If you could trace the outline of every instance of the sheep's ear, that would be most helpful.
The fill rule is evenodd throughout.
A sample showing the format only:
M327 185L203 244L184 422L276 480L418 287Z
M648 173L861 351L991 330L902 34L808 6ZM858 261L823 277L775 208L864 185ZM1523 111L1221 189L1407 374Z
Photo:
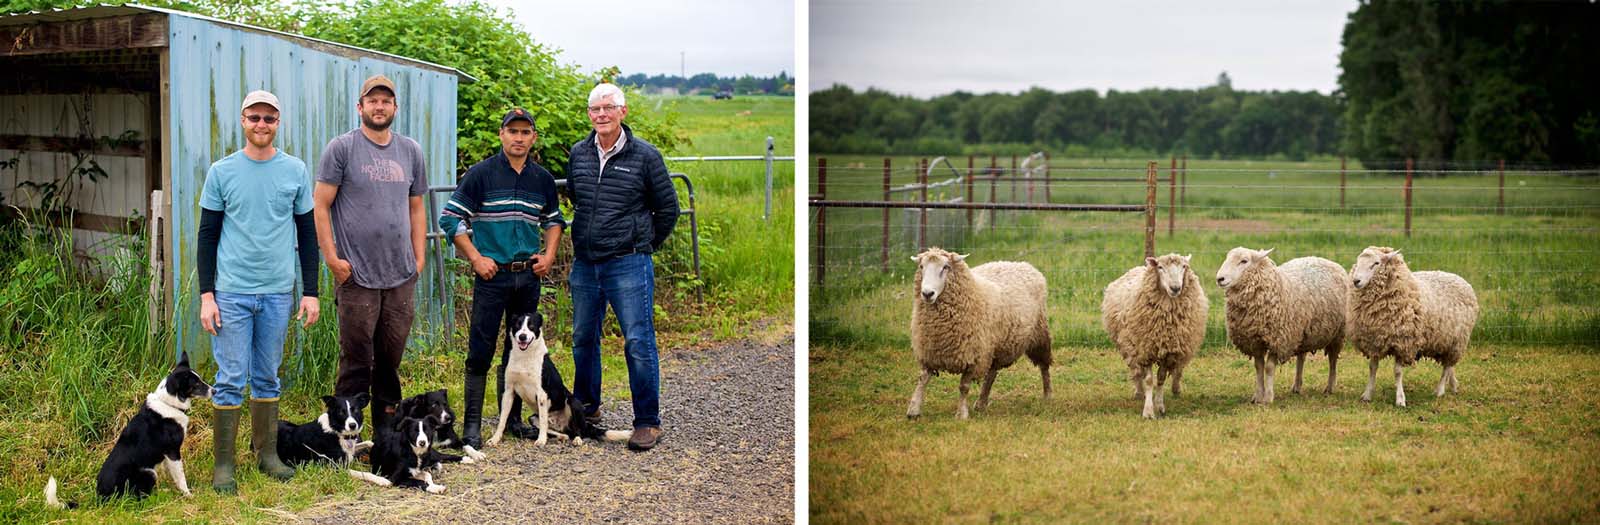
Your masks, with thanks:
M1150 257L1146 257L1145 261L1147 266L1151 268L1156 268L1159 266L1156 258Z
M1192 254L1190 254L1183 256L1183 258L1185 263L1188 264L1191 262L1192 258Z
M1268 257L1271 252L1275 250L1275 248L1269 248L1269 249L1262 251L1258 253L1259 257L1264 258Z
M966 257L971 254L966 254L952 253L950 256L951 260L955 262L960 262L964 261Z
M1400 250L1394 250L1394 251L1387 253L1381 255L1381 261L1388 262L1396 260L1404 260L1400 256Z
M919 262L920 264L920 256L912 256L908 258L914 262Z

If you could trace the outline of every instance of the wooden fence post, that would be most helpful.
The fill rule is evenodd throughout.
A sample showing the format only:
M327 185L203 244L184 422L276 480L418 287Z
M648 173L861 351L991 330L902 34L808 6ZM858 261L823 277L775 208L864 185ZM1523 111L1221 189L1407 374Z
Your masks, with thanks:
M1340 187L1340 206L1342 210L1346 205L1346 156L1341 156Z
M826 265L826 228L825 221L827 207L823 206L818 208L817 225L817 246L816 250L817 266L817 279L818 291L822 290L825 283ZM826 201L826 158L818 158L818 165L817 183L818 191L818 198Z
M1018 202L1018 162L1017 155L1013 154L1011 158L1011 169L1009 174L1010 184L1010 191L1011 193L1010 202Z
M887 272L888 268L890 213L889 208L884 208L882 214L882 227L880 263L882 271ZM883 157L882 180L883 200L887 202L893 199L890 191L891 179L891 157Z
M974 198L973 183L973 178L975 174L974 169L974 155L968 155L968 168L966 184L966 202L972 203ZM969 208L967 211L967 226L969 233L973 225L973 218L974 210Z
M1187 155L1186 153L1182 156L1179 206L1186 206L1187 173Z
M997 156L992 154L991 157L991 165L988 172L991 179L991 190L989 196L989 202L992 203L996 202L997 195L998 173ZM997 212L992 209L988 211L991 230L997 225L998 217Z
M1407 157L1406 166L1406 175L1403 192L1404 196L1404 210L1405 222L1404 227L1406 238L1411 238L1412 220L1412 207L1413 159Z
M1504 215L1505 188L1504 165L1504 160L1500 159L1498 164L1499 178L1499 195L1497 207L1497 215Z
M1044 190L1045 202L1048 203L1052 202L1051 197L1051 179L1050 156L1049 152L1044 152L1044 159L1045 167L1044 172L1044 182L1045 186Z
M1145 257L1154 257L1155 249L1156 209L1156 181L1157 161L1149 161L1147 165L1147 178L1145 242Z

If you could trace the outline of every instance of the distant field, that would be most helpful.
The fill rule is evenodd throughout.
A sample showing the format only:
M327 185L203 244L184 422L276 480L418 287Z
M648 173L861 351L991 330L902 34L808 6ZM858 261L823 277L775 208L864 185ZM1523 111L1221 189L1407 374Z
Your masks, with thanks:
M1040 401L1038 375L1025 361L1000 374L990 412L954 422L956 379L942 375L931 382L921 421L903 417L917 373L907 338L919 220L912 210L889 210L888 253L883 252L883 210L828 208L825 282L818 284L817 208L809 209L811 240L810 512L817 523L962 522L1593 522L1600 496L1600 423L1584 415L1599 401L1586 386L1600 371L1600 185L1600 176L1563 173L1507 172L1504 215L1497 215L1497 173L1418 174L1414 182L1412 237L1404 236L1403 176L1364 172L1351 163L1344 205L1339 204L1339 162L1191 162L1172 236L1168 234L1169 182L1159 185L1156 253L1191 254L1211 305L1206 344L1184 378L1184 397L1169 400L1166 420L1142 421L1121 362L1099 324L1099 305L1105 285L1143 260L1144 213L975 212L969 229L966 210L930 212L925 243L971 254L972 263L1018 259L1038 266L1049 282L1047 311L1055 344L1054 400ZM1212 284L1219 262L1232 247L1272 248L1275 261L1318 255L1348 267L1369 244L1400 247L1412 269L1456 272L1473 284L1483 308L1467 359L1458 370L1462 393L1436 400L1431 395L1440 367L1429 360L1407 372L1408 409L1394 408L1391 363L1379 370L1376 403L1358 401L1368 373L1364 361L1347 346L1335 395L1322 395L1328 361L1319 356L1307 363L1305 395L1288 394L1292 371L1277 374L1278 404L1267 409L1248 404L1253 370L1225 340L1222 291ZM1144 160L1058 159L1052 161L1050 203L1143 204L1144 182L1066 182L1057 178L1145 178ZM827 158L827 199L882 200L882 157L813 155ZM892 158L891 187L915 182L914 158ZM929 200L967 198L964 185L934 190ZM993 184L995 201L1013 201L1009 183ZM991 184L978 182L971 200L990 201ZM1027 201L1026 182L1017 184L1015 201ZM1044 202L1044 183L1037 181L1033 201ZM1169 162L1162 158L1158 176L1169 176ZM929 182L953 176L942 167ZM820 193L814 171L809 194Z

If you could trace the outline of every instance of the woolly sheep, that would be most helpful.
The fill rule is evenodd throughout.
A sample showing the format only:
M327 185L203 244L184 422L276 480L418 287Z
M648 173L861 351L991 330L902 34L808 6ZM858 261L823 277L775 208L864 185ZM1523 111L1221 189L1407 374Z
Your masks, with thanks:
M1411 272L1399 251L1388 247L1368 247L1359 256L1350 273L1354 287L1352 298L1351 341L1369 360L1369 381L1361 400L1370 402L1378 366L1384 356L1393 356L1395 360L1396 406L1407 406L1403 384L1403 371L1420 357L1436 359L1443 367L1441 379L1435 390L1436 397L1444 395L1447 385L1453 393L1458 388L1454 368L1464 354L1477 318L1479 306L1472 286L1458 275L1439 271Z
M1145 265L1130 269L1106 288L1101 306L1103 324L1128 366L1136 397L1144 396L1143 417L1152 418L1166 411L1161 390L1169 373L1173 376L1172 393L1179 396L1183 367L1192 360L1204 338L1209 305L1197 277L1189 268L1190 257L1170 254L1155 258L1146 258ZM1150 373L1152 367L1159 367L1156 374Z
M1271 249L1261 251L1238 247L1230 251L1217 273L1216 280L1224 292L1226 305L1226 326L1228 339L1242 353L1254 359L1256 375L1253 403L1270 404L1275 400L1274 385L1275 368L1295 356L1296 370L1292 392L1301 393L1305 355L1321 350L1327 354L1329 363L1328 380L1324 393L1332 393L1336 378L1336 363L1344 341L1351 285L1344 268L1333 261L1316 257L1295 258L1278 267L1270 257Z
M906 414L912 419L920 415L926 385L932 376L941 372L961 374L957 418L966 420L969 382L980 377L984 380L976 409L981 411L986 408L991 387L999 370L1008 367L1025 354L1040 370L1045 399L1050 397L1051 340L1045 315L1046 280L1031 264L1020 262L992 262L969 268L964 261L966 256L931 248L911 259L919 264L915 279L918 289L912 313L911 338L913 353L922 370Z

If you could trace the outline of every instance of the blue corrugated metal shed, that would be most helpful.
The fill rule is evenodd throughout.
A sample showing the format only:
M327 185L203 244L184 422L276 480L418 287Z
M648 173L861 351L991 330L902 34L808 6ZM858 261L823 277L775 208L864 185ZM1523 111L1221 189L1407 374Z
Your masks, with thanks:
M281 100L283 121L277 140L278 148L305 161L314 172L324 147L334 137L359 126L355 95L365 77L382 73L396 82L398 111L392 130L415 139L425 152L430 186L455 183L457 85L475 79L450 68L422 61L178 11L130 5L92 7L33 13L0 19L7 25L56 22L156 14L166 16L165 80L168 93L163 102L162 168L165 176L160 184L170 205L169 227L166 231L171 264L168 286L176 348L209 355L209 342L196 323L198 306L193 293L200 190L210 163L242 148L245 140L237 118L244 94L257 89L269 90ZM421 304L417 326L442 326L438 305ZM436 297L431 288L438 280L424 275L417 288L419 298ZM325 293L331 278L323 278Z

